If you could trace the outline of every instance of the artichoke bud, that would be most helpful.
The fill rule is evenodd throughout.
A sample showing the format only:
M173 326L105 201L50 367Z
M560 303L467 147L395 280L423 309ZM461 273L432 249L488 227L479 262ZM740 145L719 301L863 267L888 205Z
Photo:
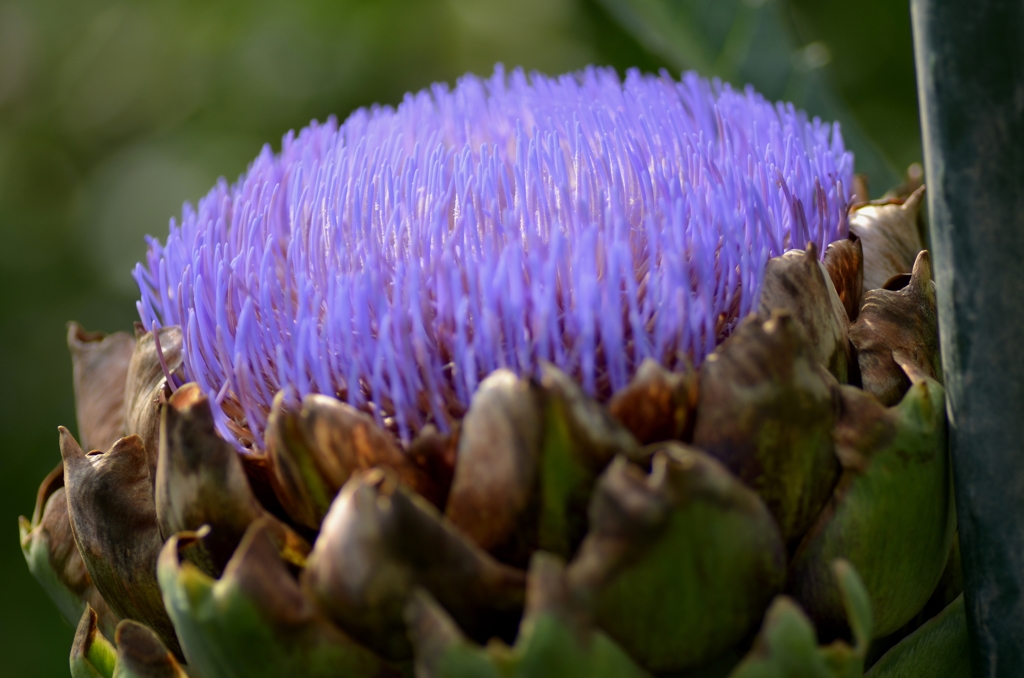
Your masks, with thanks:
M850 327L850 339L856 351L864 390L873 394L885 405L893 405L900 401L909 387L913 373L919 372L942 383L942 376L937 317L937 305L935 285L931 278L930 254L924 249L918 255L906 285L899 289L877 289L865 293L859 319Z
M697 372L686 361L683 371L671 372L653 359L647 358L640 364L634 377L628 385L613 395L608 406L609 412L630 431L642 445L671 440L685 440L692 431L696 409L698 390Z
M795 317L787 311L775 311L764 324L752 318L745 320L732 335L701 367L701 381L693 443L724 463L744 483L759 493L778 523L784 539L789 545L800 538L826 503L840 474L831 434L836 409L834 381L816 361Z
M787 596L781 595L774 599L766 614L760 631L747 657L729 674L729 678L760 678L764 676L799 676L811 678L854 678L862 675L866 652L872 635L871 610L863 584L850 564L839 559L831 566L841 592L849 625L853 632L854 647L839 639L824 647L819 648L814 627L797 603Z
M19 516L19 532L22 551L29 569L68 621L74 623L81 618L84 608L91 606L96 610L102 632L112 638L118 620L97 590L91 579L76 545L70 523L65 489L63 464L59 464L42 482L37 493L36 502L31 521Z
M844 625L840 595L829 570L829 562L840 557L850 561L864 580L874 614L876 638L896 632L924 606L943 574L956 526L946 436L944 391L938 383L926 377L914 384L897 406L886 409L873 396L853 387L841 387L842 409L834 432L838 455L845 467L832 500L802 541L792 561L788 589L825 633L843 633Z
M118 625L115 635L117 647L117 662L112 678L189 678L174 656L166 647L159 636L146 626L130 619L125 619Z
M196 564L210 576L219 576L252 522L268 514L253 494L239 455L232 446L217 434L209 403L196 384L186 384L177 390L162 408L155 500L161 534L166 538L180 531L195 530L205 524L216 526L197 556ZM268 518L268 528L286 560L301 567L310 548L306 541L277 519Z
M475 639L486 640L493 636L512 637L523 607L525 573L497 562L441 517L434 506L400 484L393 470L377 467L369 471L355 473L332 504L301 579L303 590L330 619L359 641L390 659L403 660L412 656L403 618L403 609L415 585L421 586L432 594Z
M88 332L72 321L68 326L67 342L72 357L74 390L78 428L83 447L87 449L107 449L124 435L125 421L125 388L130 360L135 348L135 341L127 334L121 332L109 335L97 332Z
M282 391L275 397L267 429L266 439L271 483L283 507L296 522L313 530L319 529L333 499L355 471L364 470L380 465L394 469L400 480L416 490L430 491L431 480L407 458L390 435L379 428L371 417L332 397L316 394L306 396L297 410L289 406Z
M158 329L154 332L144 332L141 323L136 323L135 330L136 337L134 350L131 356L124 386L124 435L140 435L147 455L151 474L151 482L155 482L160 430L160 403L172 390L167 382L165 371L179 378L180 383L186 381L181 377L182 355L182 334L179 326L169 326Z
M879 289L893 276L905 273L911 269L918 254L924 247L917 225L918 217L926 188L922 185L902 202L887 201L879 204L870 204L854 209L849 216L849 231L860 238L863 246L864 264L863 282L865 291Z
M863 247L859 238L854 236L849 239L839 240L829 244L826 249L823 264L851 323L855 321L858 315L863 291Z
M158 525L146 449L138 434L119 439L107 452L95 451L85 454L67 429L59 427L68 511L72 533L88 572L98 591L116 615L145 623L155 630L173 651L180 656L180 650L170 621L164 608L156 578L156 560L163 542Z
M116 663L116 649L99 631L97 613L87 603L78 624L72 646L69 661L72 678L112 678Z
M818 249L814 243L808 243L806 251L792 250L767 261L759 304L759 317L766 322L776 310L786 309L803 328L810 351L818 362L823 365L842 383L847 383L850 359L850 351L848 337L849 316L826 268L818 259Z
M972 669L964 600L962 593L943 610L893 647L865 674L865 678L901 678L905 676L935 678L959 678L972 675Z
M492 641L484 649L466 639L450 616L426 591L417 588L406 606L406 616L416 653L416 675L420 678L441 678L454 675L489 677L508 676L516 678L642 678L648 675L600 630L594 628L572 599L567 586L563 562L556 556L538 550L531 559L527 588L526 609L514 646L510 648L500 641Z
M703 665L735 647L759 622L768 603L784 584L786 567L785 545L770 513L760 498L731 475L719 462L699 451L669 442L655 452L650 475L619 457L600 478L590 507L590 529L567 573L570 590L578 599L586 601L598 626L638 662L654 673L682 671Z
M250 678L260 676L300 676L315 678L343 675L355 678L377 678L400 675L397 670L347 636L319 613L305 597L280 556L266 517L251 523L220 579L215 581L189 562L188 552L210 537L205 531L179 533L168 540L160 554L158 575L165 602L177 630L190 667L202 676Z

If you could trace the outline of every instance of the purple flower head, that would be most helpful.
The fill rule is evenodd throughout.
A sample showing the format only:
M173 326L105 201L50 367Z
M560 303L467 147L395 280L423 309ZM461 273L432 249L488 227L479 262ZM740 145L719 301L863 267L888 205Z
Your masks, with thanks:
M280 388L299 396L314 392L332 394L374 415L406 440L428 421L443 429L466 408L481 377L502 366L525 375L547 360L577 378L587 392L602 397L625 385L641 361L650 356L673 368L686 356L699 364L742 316L755 309L766 260L813 240L821 248L847 234L846 211L853 164L836 124L823 123L786 104L771 104L749 87L742 92L688 72L679 83L664 73L659 77L595 68L554 78L514 71L508 76L499 65L491 79L464 76L452 90L441 84L405 97L400 105L356 110L341 126L333 118L287 135L277 156L267 146L234 186L221 180L195 208L186 204L163 245L150 238L147 260L133 272L141 290L138 310L145 326L180 324L184 333L184 372L210 396L221 433L241 446L261 447L271 401Z

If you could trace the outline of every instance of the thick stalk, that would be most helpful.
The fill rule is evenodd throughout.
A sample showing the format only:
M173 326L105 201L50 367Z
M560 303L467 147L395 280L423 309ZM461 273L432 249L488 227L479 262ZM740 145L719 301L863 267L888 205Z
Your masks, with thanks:
M940 327L965 583L965 600L976 677L1019 677L1024 666L1024 4L1019 0L911 0L928 192L928 203L938 297Z

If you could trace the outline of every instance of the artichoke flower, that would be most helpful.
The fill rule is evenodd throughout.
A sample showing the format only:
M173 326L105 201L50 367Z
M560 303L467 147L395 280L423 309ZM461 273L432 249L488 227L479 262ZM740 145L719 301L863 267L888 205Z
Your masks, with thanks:
M279 155L266 148L235 185L222 181L150 248L134 273L140 289L135 336L69 329L80 438L60 428L61 465L42 482L33 518L19 523L26 562L65 616L79 627L69 660L72 676L314 677L455 676L858 676L937 675L963 658L963 604L955 599L955 526L930 260L909 232L921 195L852 207L853 163L837 126L691 73L681 79L595 69L553 78L498 71L408 95L399 106L367 109L285 136Z

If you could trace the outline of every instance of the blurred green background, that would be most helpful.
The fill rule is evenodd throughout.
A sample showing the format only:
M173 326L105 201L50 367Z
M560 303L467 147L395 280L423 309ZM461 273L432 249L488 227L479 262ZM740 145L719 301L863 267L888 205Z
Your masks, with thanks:
M0 3L0 429L3 445L0 479L0 525L8 525L0 542L2 675L23 677L68 675L67 657L73 632L28 573L17 543L15 517L31 513L38 481L59 462L56 425L74 423L70 363L65 344L65 322L74 318L90 329L129 330L135 317L131 266L144 254L143 234L162 236L184 200L196 201L220 175L236 178L267 141L277 146L284 131L373 102L398 103L403 93L471 71L488 75L497 61L555 74L594 64L678 72L686 65L739 82L753 81L768 97L786 97L826 117L842 119L847 138L858 147L858 168L871 174L873 196L885 190L902 168L921 157L908 6L905 0L513 0L411 0L272 2L33 0Z

